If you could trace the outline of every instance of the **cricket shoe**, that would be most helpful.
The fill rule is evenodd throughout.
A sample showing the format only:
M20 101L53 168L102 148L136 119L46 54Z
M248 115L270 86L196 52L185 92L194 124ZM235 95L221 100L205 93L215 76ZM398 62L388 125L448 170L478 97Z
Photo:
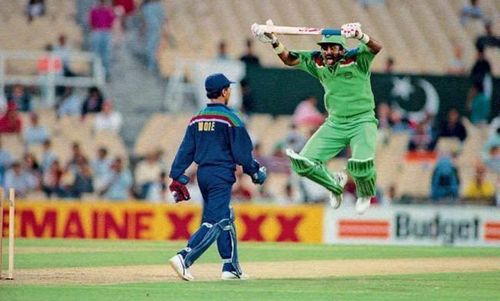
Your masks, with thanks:
M355 209L358 214L362 214L370 207L371 203L371 197L358 197L355 205Z
M246 274L245 273L239 274L237 272L233 271L223 271L221 277L222 280L248 280L249 276Z
M330 204L333 209L338 209L340 206L343 200L343 194L338 194L338 195L332 192L330 192ZM342 172L338 172L333 175L333 179L341 186L342 190L345 186L347 182L348 178L347 174L345 172L341 171Z
M194 279L189 270L185 265L183 257L179 254L178 254L174 256L169 260L170 265L181 279L188 281L190 281Z

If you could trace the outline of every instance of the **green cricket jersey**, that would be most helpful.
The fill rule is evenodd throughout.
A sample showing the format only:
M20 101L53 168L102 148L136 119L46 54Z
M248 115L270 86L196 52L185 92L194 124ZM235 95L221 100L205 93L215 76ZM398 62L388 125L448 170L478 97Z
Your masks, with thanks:
M370 67L375 56L366 45L361 43L357 48L348 51L343 58L330 67L324 65L320 51L291 51L292 54L298 57L300 62L296 67L307 72L320 80L325 92L324 98L325 107L330 116L346 117L355 115L375 109L374 97L372 92L370 78L371 74Z

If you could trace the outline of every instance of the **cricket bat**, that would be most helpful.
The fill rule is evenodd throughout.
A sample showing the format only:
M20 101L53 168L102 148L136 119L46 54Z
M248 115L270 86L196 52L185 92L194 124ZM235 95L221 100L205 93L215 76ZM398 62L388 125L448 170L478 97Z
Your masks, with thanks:
M264 29L264 33L273 33L281 35L341 35L341 30L333 28L323 28L301 27L284 26L268 25L259 25L258 26Z

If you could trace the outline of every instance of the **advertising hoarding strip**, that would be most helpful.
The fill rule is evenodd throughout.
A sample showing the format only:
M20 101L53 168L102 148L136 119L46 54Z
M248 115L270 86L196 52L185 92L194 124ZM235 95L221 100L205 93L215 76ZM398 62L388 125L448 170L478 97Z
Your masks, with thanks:
M485 225L485 240L490 241L494 240L492 241L500 240L500 223L496 222L486 222Z
M500 222L486 222L485 225L486 229L491 228L500 229Z
M500 234L488 234L488 232L485 236L485 240L500 240Z
M143 239L166 240L187 240L200 223L201 207L193 204L149 204L129 202L120 203L100 202L77 203L73 202L21 202L16 214L19 221L17 225L19 237L34 238L69 238L102 239ZM249 204L235 204L236 220L239 235L241 240L257 241L277 241L321 243L323 221L321 217L325 208L317 206L289 206L285 212L282 206Z
M342 238L363 238L386 239L389 237L389 221L381 220L349 220L343 219L338 221L338 236Z
M344 220L339 220L339 225L342 226L347 226L351 225L360 226L389 226L389 222L384 220L346 220L342 219Z
M325 210L324 242L331 244L373 244L439 246L443 245L464 246L500 246L500 208L495 208L480 206L444 206L418 205L395 205L390 207L374 206L363 216L356 216L350 208L341 208L337 211Z
M385 239L389 238L389 233L387 232L378 232L370 233L350 232L346 232L340 231L339 233L339 237L348 238L348 237L357 238L368 238L381 239Z
M485 230L486 233L491 234L500 235L500 228L490 228L486 227Z
M388 232L388 226L340 226L340 231L347 232L370 233L387 232Z

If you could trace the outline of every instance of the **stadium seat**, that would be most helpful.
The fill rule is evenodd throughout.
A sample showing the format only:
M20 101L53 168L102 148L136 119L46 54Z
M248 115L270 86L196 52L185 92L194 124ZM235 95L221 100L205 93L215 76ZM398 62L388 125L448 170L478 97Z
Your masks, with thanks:
M279 197L284 195L286 187L289 181L290 175L286 174L278 173L270 173L265 183L266 191L271 194L271 196ZM277 200L272 200L275 201Z
M22 136L15 134L1 134L0 137L2 145L3 150L4 149L11 154L15 160L20 160L22 157L24 153L24 142L22 138Z
M83 143L92 142L91 125L91 121L87 120L81 120L80 116L65 116L57 121L58 132L69 140L78 142Z
M438 143L436 147L437 152L442 152L450 154L460 152L462 149L462 144L458 138L450 137L443 137L439 138Z
M63 136L54 136L56 137L52 137L51 141L52 145L52 150L54 153L59 159L62 166L64 166L69 162L71 155L71 142L73 142L69 140ZM87 153L84 149L84 153L86 156L93 155L92 153Z
M139 135L136 140L134 148L134 155L139 156L144 156L148 153L161 147L161 137L164 135L165 125L172 125L173 117L158 113L153 115L147 122L142 129Z
M238 58L243 50L242 45L245 38L250 36L249 27L253 22L264 23L270 16L276 25L320 27L338 27L344 23L361 20L364 28L385 45L392 45L384 48L381 58L393 57L396 62L397 72L443 73L447 70L450 50L457 41L464 50L464 57L468 66L473 64L475 57L474 40L483 30L480 22L471 22L470 26L462 27L459 22L459 11L467 1L446 0L438 1L431 0L411 1L405 6L399 5L399 0L386 0L384 5L375 5L365 8L359 3L348 0L335 1L321 0L306 5L302 0L288 0L286 7L278 7L275 1L252 1L230 2L218 0L212 2L214 9L207 9L206 5L196 5L191 1L175 0L165 2L168 8L175 9L176 13L171 19L172 24L177 29L175 35L179 37L178 49L189 49L194 47L206 58L214 57L217 40L201 39L202 43L197 45L199 41L180 38L192 36L193 32L218 32L218 38L227 40L230 57ZM314 48L317 37L305 36L282 36L281 40L291 49L305 49ZM273 53L264 47L255 47L255 51L264 65L282 65ZM480 5L489 16L498 16L498 6L494 0L484 0ZM374 60L373 71L383 71L385 59ZM496 74L500 71L500 63L490 57ZM187 22L185 16L188 14L204 18L193 18L194 22ZM245 33L242 37L234 33ZM187 47L182 45L189 42ZM168 48L162 50L169 52Z
M431 179L433 168L433 164L423 163L407 163L402 166L401 171L397 176L398 190L398 194L404 194L411 195L417 197L427 197L430 195Z
M113 158L120 157L124 162L128 162L128 154L126 148L122 139L119 135L113 132L109 131L97 131L94 136L94 144L96 149L102 147L104 147L108 149L110 157Z
M377 148L376 161L377 171L378 175L377 179L378 185L385 190L400 176L404 162L404 156L406 152L409 136L407 133L391 134L388 144L379 144Z
M264 133L268 127L272 122L272 116L269 114L252 114L249 118L246 125L249 132L255 139L259 140L259 139Z
M275 148L279 143L283 141L286 136L288 128L290 127L291 121L290 116L281 116L275 119L268 127L264 128L265 134L261 135L259 140L262 148L262 152L267 155L272 155L275 150Z

